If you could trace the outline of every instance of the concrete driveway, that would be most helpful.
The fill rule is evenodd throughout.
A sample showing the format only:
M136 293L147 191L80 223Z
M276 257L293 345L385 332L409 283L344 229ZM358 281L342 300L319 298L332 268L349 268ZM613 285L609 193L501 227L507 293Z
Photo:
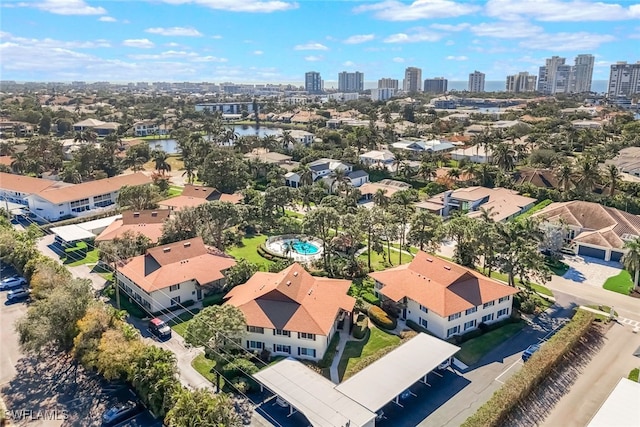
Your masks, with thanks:
M575 256L566 256L562 261L566 263L570 268L562 278L578 283L582 283L601 288L607 279L620 273L622 266L619 262L605 261L596 258Z

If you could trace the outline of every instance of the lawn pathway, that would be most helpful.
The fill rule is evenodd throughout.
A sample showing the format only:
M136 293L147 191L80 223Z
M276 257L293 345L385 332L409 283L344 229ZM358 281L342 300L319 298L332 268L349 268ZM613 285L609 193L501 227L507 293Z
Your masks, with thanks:
M330 373L331 381L336 384L340 384L339 371L339 366L342 355L343 352L347 343L352 340L348 329L340 330L340 338L338 347L332 363L330 369Z

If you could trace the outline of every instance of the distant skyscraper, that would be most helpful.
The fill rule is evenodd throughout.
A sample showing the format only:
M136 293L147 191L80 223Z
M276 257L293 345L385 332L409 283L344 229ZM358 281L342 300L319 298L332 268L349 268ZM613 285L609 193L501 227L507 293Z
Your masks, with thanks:
M632 95L640 93L640 60L636 64L627 64L627 62L618 62L615 64L611 65L610 75L608 89L608 93L609 97L619 97L624 96L628 97Z
M524 92L534 92L536 88L537 77L526 72L521 72L515 75L511 75L507 76L506 81L506 91L509 92L519 93Z
M405 76L403 84L403 90L410 93L413 92L417 92L421 91L422 85L422 69L415 67L408 67L405 71Z
M387 78L383 78L378 80L378 89L398 89L399 87L399 83L397 79Z
M448 80L443 77L438 77L430 79L424 79L424 92L429 93L443 93L447 92Z
M594 56L589 54L582 54L575 57L575 62L572 79L571 78L570 92L577 93L582 93L591 92L591 88L594 64Z
M374 101L385 101L397 95L398 89L396 88L379 88L375 89L371 89L371 99Z
M323 86L321 77L319 72L312 71L305 73L305 89L308 93L313 94L319 94L323 92Z
M341 92L360 92L364 90L364 74L360 72L348 72L344 71L338 74L338 90Z
M553 94L557 93L556 86L557 81L556 76L559 66L565 65L566 58L555 56L546 59L546 65L540 68L538 80L538 91L544 94Z
M469 92L484 92L485 82L485 74L477 70L469 74L468 88Z

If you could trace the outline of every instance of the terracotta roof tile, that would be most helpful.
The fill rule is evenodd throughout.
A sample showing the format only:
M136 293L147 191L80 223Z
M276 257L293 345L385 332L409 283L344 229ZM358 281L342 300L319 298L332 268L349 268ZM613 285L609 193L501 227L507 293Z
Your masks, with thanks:
M138 212L130 211L126 211L122 213L122 218L113 222L96 237L96 241L110 241L116 238L121 237L128 231L137 234L141 234L149 238L153 243L157 243L161 236L164 223L169 217L171 212L168 210L147 210Z
M0 188L12 191L15 191L28 194L38 193L57 184L56 181L49 180L14 174L0 172Z

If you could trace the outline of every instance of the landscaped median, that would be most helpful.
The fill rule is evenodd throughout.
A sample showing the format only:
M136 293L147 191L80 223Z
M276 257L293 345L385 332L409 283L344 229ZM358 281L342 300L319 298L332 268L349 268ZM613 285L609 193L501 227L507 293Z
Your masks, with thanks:
M465 427L490 427L502 425L511 410L532 392L537 385L548 376L554 367L560 363L563 357L573 349L587 332L595 319L595 314L582 310L578 310L572 319L561 329L532 356L517 373L507 380L503 386L494 393L492 397L461 425Z

